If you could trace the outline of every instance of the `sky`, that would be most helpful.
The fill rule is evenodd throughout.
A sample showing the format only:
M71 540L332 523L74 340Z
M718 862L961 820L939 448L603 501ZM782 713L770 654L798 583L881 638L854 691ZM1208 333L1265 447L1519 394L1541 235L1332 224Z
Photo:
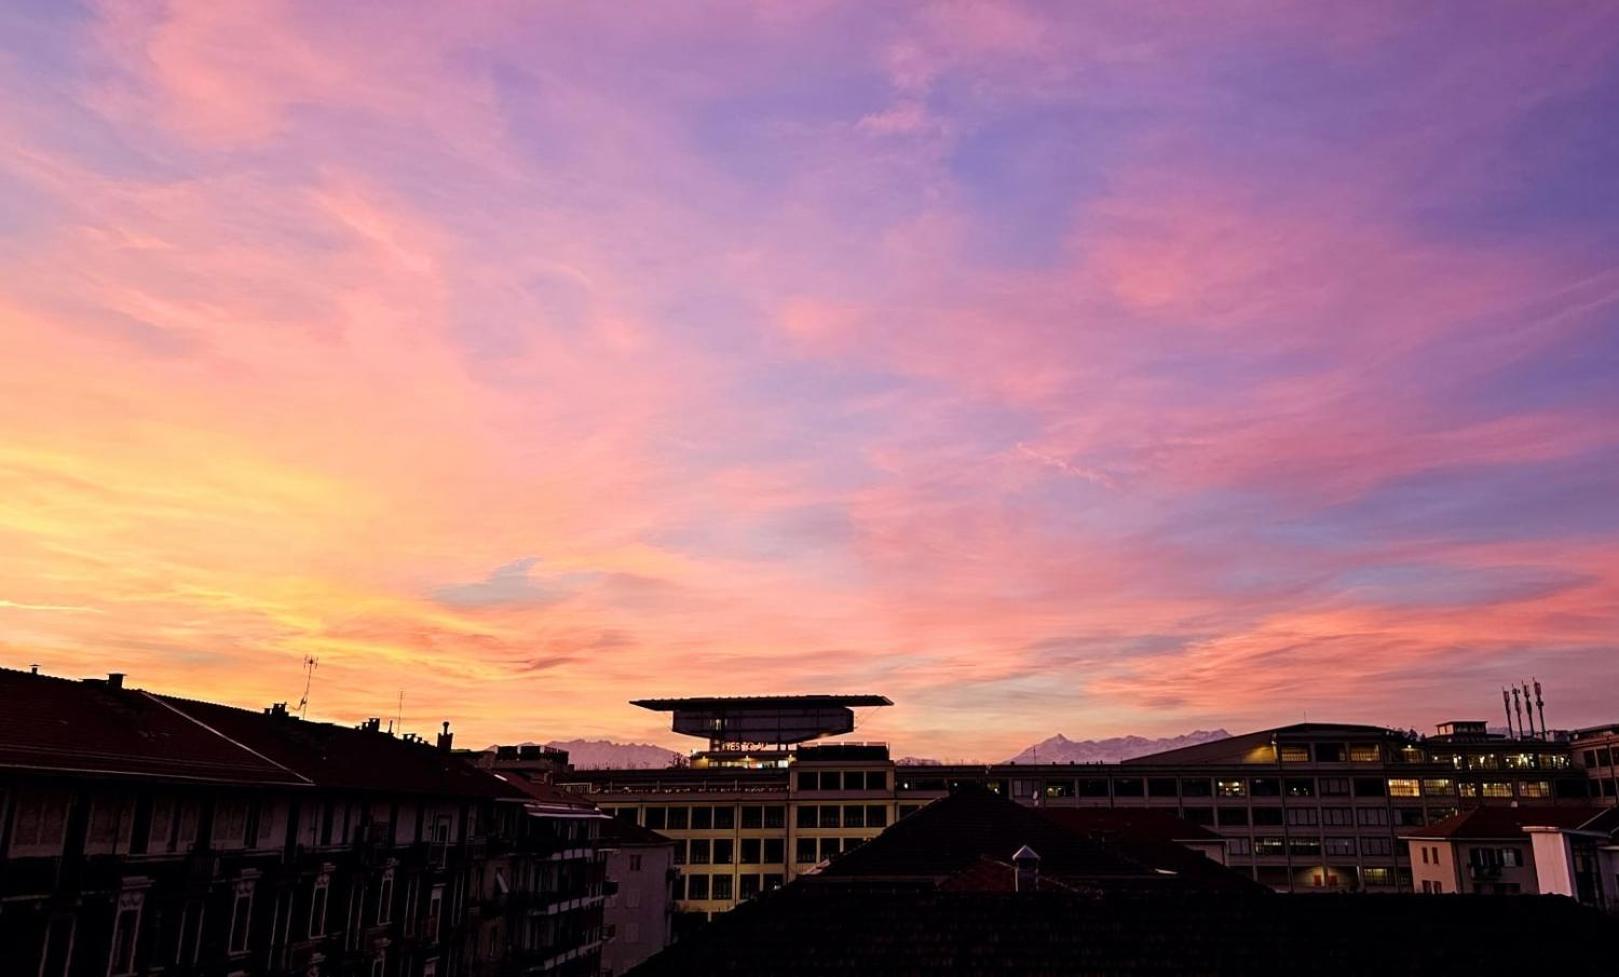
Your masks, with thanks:
M627 706L637 696L835 692L888 694L856 733L921 757L998 760L1056 732L1079 738L1326 720L1410 727L1500 715L1500 686L1538 676L1554 727L1619 720L1619 5L1608 3L879 3L820 0L654 4L36 0L0 5L0 664L77 677L124 670L131 685L258 708L303 694L305 657L317 657L308 715L343 722L397 714L416 732L452 719L462 745L598 736L679 746L664 717Z

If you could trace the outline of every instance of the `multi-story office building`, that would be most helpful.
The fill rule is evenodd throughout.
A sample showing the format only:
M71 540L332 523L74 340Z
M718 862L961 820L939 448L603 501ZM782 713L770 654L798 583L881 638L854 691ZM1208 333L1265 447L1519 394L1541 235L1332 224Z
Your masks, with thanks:
M1493 737L1478 723L1446 723L1431 737L1373 726L1311 723L1266 730L1114 764L895 765L882 745L805 744L814 722L792 726L798 745L714 742L687 767L657 770L575 772L569 785L619 816L674 838L684 880L676 883L682 911L705 913L721 910L825 862L962 784L978 784L1026 805L1157 808L1223 836L1229 864L1272 888L1294 891L1410 891L1410 863L1399 834L1479 805L1589 804L1588 778L1571 761L1566 740ZM731 720L714 712L744 704L752 713L743 725L770 730L770 709L803 709L798 698L689 701L700 707L682 731L708 736ZM680 714L681 701L657 703Z
M1611 806L1619 802L1619 723L1574 730L1569 736L1568 744L1572 761L1581 768L1592 783L1592 796Z
M507 782L452 755L447 725L437 744L390 736L372 719L355 728L301 721L281 706L256 712L125 688L120 674L84 683L0 669L0 972L42 977L260 977L495 977L531 973L595 975L600 941L601 862L595 846L596 821L558 815Z

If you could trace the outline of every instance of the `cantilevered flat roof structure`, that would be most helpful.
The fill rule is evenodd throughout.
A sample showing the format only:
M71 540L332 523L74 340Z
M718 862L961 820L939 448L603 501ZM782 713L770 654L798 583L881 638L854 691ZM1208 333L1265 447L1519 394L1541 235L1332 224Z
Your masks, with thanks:
M851 732L855 727L854 708L891 706L891 700L881 695L822 695L809 695L675 698L633 700L630 704L654 711L673 713L672 731L686 735L707 738L711 750L769 747L777 749L818 738Z

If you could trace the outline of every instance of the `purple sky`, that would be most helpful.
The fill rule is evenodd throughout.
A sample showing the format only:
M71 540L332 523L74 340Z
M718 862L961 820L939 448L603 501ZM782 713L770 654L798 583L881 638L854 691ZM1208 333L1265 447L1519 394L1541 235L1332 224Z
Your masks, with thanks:
M391 712L402 689L409 727L451 718L474 740L659 736L660 718L623 704L634 695L881 691L897 700L862 732L919 755L996 759L1059 730L1075 738L1320 719L1411 725L1497 716L1500 684L1538 675L1556 726L1614 720L1619 654L1619 7L1611 3L870 4L188 3L12 3L0 17L0 508L0 662L70 675L127 669L134 684L253 705L299 696L304 655L319 656L313 714L346 721Z

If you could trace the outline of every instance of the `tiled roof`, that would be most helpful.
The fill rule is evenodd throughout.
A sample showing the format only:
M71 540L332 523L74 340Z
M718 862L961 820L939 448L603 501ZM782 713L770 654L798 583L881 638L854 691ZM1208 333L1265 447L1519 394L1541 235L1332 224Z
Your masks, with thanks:
M632 700L630 704L654 711L724 709L760 709L845 706L852 707L877 706L891 706L893 702L884 696L865 694L805 694L798 695L716 697L670 698Z
M1134 844L1098 840L986 790L969 787L934 802L894 824L875 839L841 856L817 875L821 880L930 880L938 885L963 873L981 871L983 858L1006 863L1018 849L1026 845L1039 855L1041 876L1076 883L1163 887L1213 887L1246 890L1259 888L1253 881L1181 846L1142 842Z
M522 796L513 786L459 757L424 743L409 743L385 733L256 712L228 706L164 696L164 700L200 722L322 786L348 789L496 798L516 798Z
M1222 835L1179 817L1171 811L1147 808L1052 807L1038 809L1041 814L1070 830L1091 836L1141 842L1221 841Z
M116 689L101 681L77 681L0 668L0 767L57 773L249 784L308 784L306 778L201 725L161 699L137 690Z
M461 796L522 797L514 788L460 759L425 744L406 742L386 734L152 693L134 688L116 688L101 680L75 681L0 668L0 766L45 772L262 785L277 784Z
M1401 837L1423 839L1487 840L1523 839L1525 827L1537 826L1611 833L1619 829L1619 808L1582 806L1547 806L1519 807L1493 806L1473 808L1427 826L1403 832Z
M796 882L726 913L630 972L630 977L844 977L1068 977L1072 975L1185 975L1259 977L1303 975L1430 977L1437 974L1555 973L1598 972L1611 964L1609 948L1619 939L1619 922L1570 900L1523 896L1315 895L1251 897L1209 893L1169 893L1096 896L1065 892L949 892L911 886L834 887Z
M602 825L600 836L602 847L628 846L641 847L673 846L674 841L654 831L618 818L611 818Z

